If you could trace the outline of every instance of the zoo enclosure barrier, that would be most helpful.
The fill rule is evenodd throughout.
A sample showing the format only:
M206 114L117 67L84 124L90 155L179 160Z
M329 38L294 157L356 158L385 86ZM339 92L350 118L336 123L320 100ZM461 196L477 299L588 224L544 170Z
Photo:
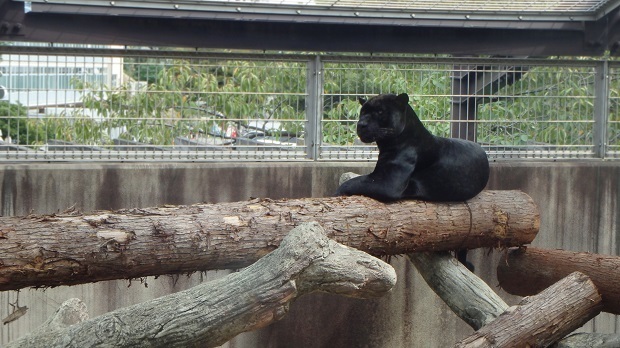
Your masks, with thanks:
M367 161L376 159L377 150L374 145L360 143L354 131L360 105L357 99L383 93L408 93L412 107L429 130L436 135L469 139L481 143L491 160L512 159L620 159L620 62L606 59L537 59L437 57L433 56L254 53L240 53L112 47L89 48L64 45L15 45L1 46L0 75L0 161L283 161L334 160Z

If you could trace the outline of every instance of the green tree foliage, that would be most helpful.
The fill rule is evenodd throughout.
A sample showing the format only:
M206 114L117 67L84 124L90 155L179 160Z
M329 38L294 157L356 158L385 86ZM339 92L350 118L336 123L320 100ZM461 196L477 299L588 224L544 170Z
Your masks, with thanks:
M478 119L482 121L478 130L478 141L489 144L504 145L548 144L553 145L591 145L593 141L594 93L594 72L592 68L546 67L537 67L531 69L515 84L505 87L496 93L492 102L481 104L478 109Z
M144 81L150 84L156 83L157 79L164 67L161 60L153 58L139 57L133 58L124 58L124 72L133 79L137 81Z
M451 85L449 72L442 67L430 64L415 65L409 64L363 64L341 63L326 63L325 68L325 91L323 131L323 140L328 143L345 144L351 144L356 137L355 127L359 112L360 105L357 99L361 97L368 98L381 93L408 93L413 108L429 130L435 134L442 136L449 136L450 107L449 100Z
M153 77L151 73L143 74L141 68L134 68L133 76L146 79L143 84L134 81L113 89L75 80L75 88L87 90L82 101L85 108L95 111L105 129L119 128L124 131L123 137L141 142L162 145L170 145L176 136L188 136L198 133L221 133L231 126L240 129L260 131L264 133L280 135L285 132L297 136L302 136L305 115L303 105L305 89L305 64L286 62L183 60L173 60L157 67L157 76ZM155 68L146 68L149 72Z
M266 135L304 137L306 94L306 62L248 60L244 61L196 59L158 60L142 59L126 62L126 72L135 80L116 89L76 80L75 86L86 91L82 103L93 115L71 115L85 124L73 128L85 129L90 125L93 134L55 131L54 136L93 142L109 142L111 129L122 130L124 138L141 142L162 145L172 144L175 137L202 134L222 135L227 128L234 127L247 135L255 131ZM477 141L491 145L515 146L538 144L591 146L593 141L594 75L592 67L549 66L532 67L516 82L482 97L478 110ZM356 140L355 128L360 106L357 99L383 93L409 93L411 105L430 131L436 135L449 136L452 102L452 65L445 63L358 63L325 61L324 70L322 132L324 142L337 145L351 144ZM617 129L610 129L610 135L617 139Z
M27 118L27 108L20 104L10 103L7 101L0 101L0 129L2 136L6 139L10 138L12 142L22 145L32 145L43 144L49 138L51 138L52 133L49 133L44 120L36 118Z

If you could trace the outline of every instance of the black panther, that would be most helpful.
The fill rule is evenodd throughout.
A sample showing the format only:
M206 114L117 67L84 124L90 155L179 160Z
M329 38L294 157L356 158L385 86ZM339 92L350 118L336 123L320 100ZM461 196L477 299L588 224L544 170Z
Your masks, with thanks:
M365 143L376 142L379 150L378 160L372 173L354 178L345 182L338 188L336 195L363 195L385 202L403 199L416 199L441 202L465 201L472 198L484 189L489 177L489 167L487 155L480 145L471 141L434 136L425 128L410 105L408 95L404 93L399 95L389 94L378 95L368 100L360 99L362 106L357 127L357 133L361 141ZM464 252L459 252L459 260L467 265Z

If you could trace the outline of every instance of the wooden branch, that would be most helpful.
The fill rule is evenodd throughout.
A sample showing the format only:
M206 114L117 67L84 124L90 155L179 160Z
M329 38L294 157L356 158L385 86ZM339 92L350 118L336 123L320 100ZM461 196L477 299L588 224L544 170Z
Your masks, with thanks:
M600 312L602 299L595 286L585 274L575 272L535 296L524 298L518 307L512 311L504 313L491 323L485 326L460 342L454 347L465 347L469 348L480 347L546 347L580 327Z
M433 291L450 307L452 311L474 329L478 330L493 321L508 309L508 305L483 281L465 267L448 252L420 252L408 254L408 257ZM554 347L561 348L570 348L595 347L605 348L617 347L620 340L620 335L608 335L581 333L571 335L559 341ZM355 173L344 173L340 178L339 184L359 175ZM484 346L484 342L477 341L471 347Z
M450 307L453 312L473 328L477 330L492 322L503 313L508 310L508 306L488 285L465 267L448 252L427 252L425 253L410 253L408 257L434 292ZM584 333L570 335L560 340L554 347L561 348L578 348L589 347L608 348L620 346L612 344L620 341L620 336L613 334L607 335Z
M80 299L72 298L62 303L60 307L56 310L50 318L36 330L29 335L33 336L46 334L53 331L65 329L73 325L81 323L89 319L89 317L86 306Z
M528 247L527 249L509 249L506 259L500 262L497 269L499 283L502 288L509 293L522 296L532 295L537 293L560 279L573 272L578 271L589 276L600 291L603 299L603 311L615 314L620 314L620 257L614 256L559 250L548 250Z
M376 255L401 254L414 251L449 250L463 248L519 246L533 241L539 227L539 213L531 198L520 191L486 191L466 203L435 203L416 201L402 201L387 205L362 196L280 200L259 199L243 202L103 211L87 214L59 214L47 216L0 217L0 290L20 289L29 286L47 286L68 285L106 280L219 269L234 269L246 266L277 247L285 234L303 222L318 221L332 238L341 243Z
M620 347L620 336L615 334L587 333L576 333L568 336L556 344L552 345L553 348L616 348Z
M431 288L451 309L457 315L469 325L476 330L491 322L501 314L508 309L508 305L483 281L465 267L448 252L413 253L407 254L410 260Z
M184 291L114 311L69 327L40 331L12 343L7 347L90 347L95 346L118 347L185 347L189 346L212 347L222 344L239 333L263 327L283 317L294 299L311 291L323 291L363 298L382 296L392 288L396 280L396 274L391 266L363 252L343 246L328 238L322 228L317 223L308 223L295 228L283 241L278 249L241 271Z

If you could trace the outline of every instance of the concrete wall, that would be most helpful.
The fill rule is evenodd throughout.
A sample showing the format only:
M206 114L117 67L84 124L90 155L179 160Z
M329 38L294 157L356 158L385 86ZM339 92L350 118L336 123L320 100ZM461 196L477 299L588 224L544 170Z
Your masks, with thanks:
M82 211L203 202L221 202L247 200L251 197L289 198L326 196L335 191L339 175L347 170L365 174L373 168L371 163L294 163L190 164L157 163L139 164L94 164L54 164L6 165L0 169L0 212L3 216L58 212L73 206ZM375 300L355 300L327 294L312 294L298 300L283 320L257 332L242 334L228 343L228 347L445 347L471 333L471 329L460 321L426 285L415 269L402 256L391 259L399 278L396 288L385 297ZM559 163L493 163L489 189L520 189L531 195L541 209L541 230L534 244L538 246L618 255L619 224L620 162L595 162ZM0 345L21 336L39 325L66 299L76 297L86 301L91 317L119 308L190 287L200 282L224 276L227 270L189 276L167 276L131 281L111 281L92 284L43 290L25 289L19 293L19 304L29 306L26 316L0 328ZM494 288L497 284L495 269L503 251L478 250L470 253L478 274ZM614 315L599 315L581 330L611 333L620 331L620 324ZM17 297L17 292L0 292L0 318L6 317ZM510 304L519 300L498 290Z

